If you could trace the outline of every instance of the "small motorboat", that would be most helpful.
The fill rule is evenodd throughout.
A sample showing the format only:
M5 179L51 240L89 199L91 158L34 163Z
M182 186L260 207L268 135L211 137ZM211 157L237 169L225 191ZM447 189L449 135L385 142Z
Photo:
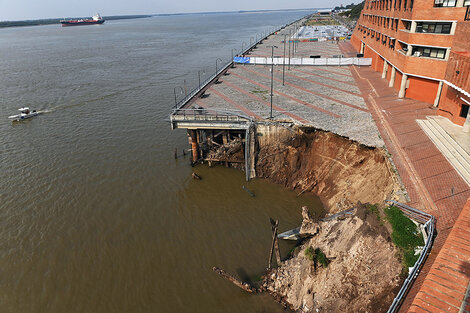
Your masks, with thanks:
M40 114L35 110L29 111L31 110L27 107L19 108L20 114L9 116L8 118L13 120L14 121L20 121L34 117Z

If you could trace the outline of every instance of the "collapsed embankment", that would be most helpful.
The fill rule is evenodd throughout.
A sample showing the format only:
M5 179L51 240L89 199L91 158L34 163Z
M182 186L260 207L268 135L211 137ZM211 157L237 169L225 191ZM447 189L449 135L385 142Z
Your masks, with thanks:
M285 261L277 268L271 271L265 278L263 289L268 291L277 299L296 311L307 312L386 312L403 281L401 277L402 265L397 257L399 253L397 248L392 243L389 232L380 219L370 210L368 205L357 204L355 209L354 214L340 219L334 219L322 222L314 220L304 215L301 231L303 235L313 236L296 249L293 257ZM323 261L319 258L323 254Z
M312 192L319 196L324 204L327 212L334 213L350 207L358 201L365 203L381 203L386 199L396 199L400 191L399 184L385 151L380 148L371 148L332 133L313 129L295 129L279 126L256 125L256 148L251 158L257 177L266 178L300 192ZM208 159L216 160L225 159L236 160L232 165L243 168L244 148L241 140L237 139L225 145L218 147L208 154Z
M284 185L289 188L316 193L321 198L326 207L328 212L333 213L352 206L358 201L372 203L380 203L391 196L399 188L390 166L384 150L376 148L370 148L332 133L320 131L299 132L286 134L284 130L276 135L271 132L266 132L268 137L260 142L256 165L256 172L258 177L263 177Z
M295 254L266 276L262 289L270 292L279 300L294 309L304 312L381 312L386 311L400 285L402 268L398 250L392 243L386 226L369 210L369 206L357 203L382 203L387 199L396 199L400 193L400 186L384 150L380 148L371 148L332 133L311 129L294 129L289 127L268 125L256 125L256 147L251 159L257 177L266 178L300 192L313 192L321 198L325 206L325 210L330 214L355 207L355 214L345 219L338 219L316 224L311 238L303 242ZM243 158L244 145L242 140L236 139L230 143L220 146L208 154L209 159L224 159L236 160L235 165L242 165L239 159ZM317 267L307 255L305 251L309 249L320 249L331 262L328 267Z

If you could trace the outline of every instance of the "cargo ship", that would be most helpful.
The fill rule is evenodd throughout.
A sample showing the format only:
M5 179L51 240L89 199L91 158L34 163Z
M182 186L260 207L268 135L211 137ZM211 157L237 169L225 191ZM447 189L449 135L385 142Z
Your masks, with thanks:
M99 15L101 14L96 14L91 19L87 19L67 20L61 20L60 23L61 23L63 27L68 26L90 25L97 24L102 24L106 21Z

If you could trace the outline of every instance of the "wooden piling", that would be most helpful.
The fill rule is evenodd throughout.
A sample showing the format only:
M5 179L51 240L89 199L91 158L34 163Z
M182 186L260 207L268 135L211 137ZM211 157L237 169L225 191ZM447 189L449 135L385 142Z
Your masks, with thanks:
M197 131L195 130L190 130L191 134L191 138L192 154L192 163L196 163L198 159L198 148L197 135Z
M272 243L270 251L268 266L268 270L270 270L272 266L272 259L273 251L275 250L275 246L277 234L278 220L274 221L274 220L270 218L271 225L272 231Z

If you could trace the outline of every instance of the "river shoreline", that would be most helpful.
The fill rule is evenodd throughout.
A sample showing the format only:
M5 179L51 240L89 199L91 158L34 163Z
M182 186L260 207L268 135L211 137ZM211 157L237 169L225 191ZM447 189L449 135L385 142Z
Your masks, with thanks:
M255 136L256 140L254 152L251 156L256 176L281 185L298 193L311 193L320 197L329 215L357 206L356 212L350 220L344 222L336 220L324 225L319 235L297 247L297 253L280 263L278 268L267 272L261 291L267 291L284 307L305 312L316 312L311 308L319 308L323 311L332 312L338 309L345 310L339 303L355 301L350 311L388 308L402 282L401 267L397 251L391 242L390 235L383 224L378 222L376 216L368 211L368 206L360 203L369 203L383 205L385 200L390 199L400 200L404 195L401 185L385 150L381 148L369 147L335 134L315 129L310 129L270 125L256 125ZM217 160L225 159L232 162L221 162L243 170L243 160L246 141L235 138L222 145L213 145L212 149L204 152L212 164ZM330 258L334 259L332 270L308 271L309 263L303 255L303 251L312 244L323 249ZM313 293L310 283L314 286L319 283L324 284L327 290L324 294L318 290ZM377 283L384 274L390 276L387 282ZM337 292L338 287L348 285L347 292ZM348 293L356 296L350 299L345 298ZM369 251L380 251L380 253L366 253ZM374 294L377 289L381 295Z

